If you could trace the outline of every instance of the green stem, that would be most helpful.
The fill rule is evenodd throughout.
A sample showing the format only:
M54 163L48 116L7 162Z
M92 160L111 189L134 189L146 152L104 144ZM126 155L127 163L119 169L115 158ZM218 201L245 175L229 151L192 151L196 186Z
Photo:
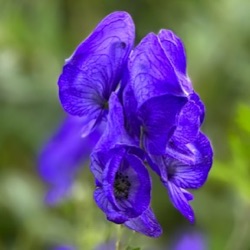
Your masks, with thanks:
M143 140L144 136L144 129L142 125L140 128L140 148L144 150L144 138Z
M117 228L117 237L116 244L115 247L116 245L116 250L121 250L121 233L122 225L118 225Z
M236 250L245 249L248 235L247 233L249 229L249 218L250 216L249 211L250 205L248 201L242 200L240 203L238 200L237 204L239 204L237 208L237 212L235 217L235 221L233 231L232 231L228 241L225 248L227 250Z

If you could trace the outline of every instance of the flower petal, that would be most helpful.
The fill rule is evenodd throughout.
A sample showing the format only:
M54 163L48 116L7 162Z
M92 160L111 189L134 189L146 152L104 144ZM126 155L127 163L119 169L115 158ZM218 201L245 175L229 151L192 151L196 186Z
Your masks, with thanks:
M178 236L178 241L176 241L174 245L171 249L176 250L186 250L190 249L195 250L208 250L208 243L207 245L205 234L204 236L201 232L197 232L188 230L187 231L182 233L182 236L181 234L179 238Z
M177 125L177 118L182 107L183 107L187 100L185 97L178 97L170 95L165 95L150 99L141 106L138 114L141 120L143 125L144 135L144 145L147 152L151 154L164 154L168 140L172 135Z
M118 154L121 149L118 145L123 145L124 147L128 147L132 150L131 146L135 146L139 143L130 138L125 129L124 125L124 121L123 108L120 103L116 94L112 93L109 103L110 107L105 130L102 136L95 147L91 155L91 163L90 168L97 182L102 183L102 175L105 167L108 162L114 154ZM139 155L139 152L137 152L136 155Z
M67 112L73 115L82 116L87 116L91 120L100 118L108 100L111 92L115 90L122 76L122 71L133 45L134 39L134 24L129 14L125 12L114 12L104 18L86 40L81 43L70 58L66 62L58 82L59 88L59 94L62 105Z
M166 94L171 94L175 95L184 96L185 95L180 84L174 68L171 62L165 53L163 49L157 36L153 33L149 33L140 43L135 49L131 55L129 61L129 66L128 66L131 78L131 85L135 94L136 99L139 107L146 101L150 98Z
M97 144L95 148L95 151L107 151L119 144L119 145L136 146L139 142L132 139L128 134L125 128L125 124L124 117L123 108L118 98L116 93L113 92L110 98L109 103L109 113L108 115L106 128L102 136Z
M204 104L201 100L199 96L196 92L193 92L190 96L190 100L193 100L199 108L200 110L200 124L202 124L204 120L205 116L205 108Z
M189 188L196 189L201 187L205 182L207 178L209 172L212 165L213 157L213 153L211 145L208 139L205 135L200 132L197 137L195 141L186 145L180 144L172 144L171 149L168 147L165 155L159 156L154 155L150 155L149 161L148 161L152 169L160 176L162 181L166 182L168 179L174 183L179 187L184 188Z
M90 157L91 161L90 162L90 169L95 178L95 181L97 186L101 186L102 184L102 177L104 168L108 160L108 158L107 154L100 152L93 152Z
M64 180L64 181L55 185L51 185L50 189L47 192L44 198L45 203L49 205L53 206L60 202L65 198L69 196L70 196L71 192L72 180Z
M191 81L187 75L186 55L184 46L180 38L174 34L175 33L170 30L161 29L158 35L159 39L166 55L169 59L175 69L182 86L183 90L187 93L192 93L193 89Z
M178 69L177 70L185 75L186 75L186 66L187 68L186 61L186 55L184 46L180 38L175 35L173 31L169 30L161 29L159 33L158 32L158 36L161 42L161 44L168 58L171 62L174 67Z
M184 194L183 191L173 183L170 181L166 182L168 183L164 183L164 184L168 191L170 199L175 208L180 211L182 215L188 219L191 223L194 223L195 218L194 213L190 205L189 205L186 193L187 192L186 190Z
M87 160L92 149L100 137L102 132L100 127L88 136L90 137L83 138L81 137L82 129L82 119L77 117L70 116L65 119L63 123L59 129L46 144L42 150L39 156L39 172L43 180L49 184L53 190L49 191L46 200L50 203L54 203L58 201L68 192L75 175L79 169L81 161Z
M187 146L192 152L196 161L192 164L187 163L184 161L177 163L175 167L174 167L169 175L169 179L178 186L182 188L189 188L196 189L201 187L205 183L210 169L212 165L213 157L213 153L212 148L210 142L206 136L200 132L196 140L192 143L187 145Z
M141 124L138 118L137 109L137 103L131 84L127 84L123 92L123 102L125 121L125 126L128 133L132 138L138 141L140 140L140 128Z
M68 245L61 245L56 247L52 250L76 250L76 248L72 246Z
M148 171L141 160L137 156L128 154L124 151L118 155L114 155L105 169L103 173L103 188L106 194L108 199L113 205L122 214L126 215L130 218L132 217L136 217L144 212L148 207L150 203L151 182ZM121 174L128 177L128 181L130 185L128 194L128 198L118 199L115 195L114 188L115 190L115 180L117 172Z
M177 142L179 143L186 144L195 140L199 132L200 126L200 108L194 101L190 100L184 105L179 115L177 128L176 129L172 137L172 140Z
M94 193L94 199L99 208L106 214L108 220L112 221L118 224L124 223L129 218L123 214L116 210L113 206L109 201L106 196L102 188L97 187Z
M127 227L135 231L143 234L150 237L158 237L162 234L162 230L161 227L156 219L154 214L151 208L148 208L143 214L136 218L131 219L128 221L124 223Z

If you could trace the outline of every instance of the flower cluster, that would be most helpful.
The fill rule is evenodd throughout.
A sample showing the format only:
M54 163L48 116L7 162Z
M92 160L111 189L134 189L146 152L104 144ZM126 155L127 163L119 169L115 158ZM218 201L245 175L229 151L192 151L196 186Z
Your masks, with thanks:
M150 206L151 196L151 180L148 170L148 166L158 175L168 194L172 203L190 222L194 222L194 213L189 203L194 197L186 190L200 188L205 182L212 164L213 153L209 139L199 130L204 120L205 110L204 105L194 90L190 79L187 74L186 56L182 41L171 30L161 30L158 34L150 33L144 37L137 46L133 47L134 43L135 29L133 21L127 12L114 12L104 18L86 40L79 45L70 58L66 61L58 81L60 101L65 111L72 117L77 117L77 131L69 133L80 141L79 131L84 142L99 130L99 136L90 156L91 162L90 167L95 179L96 187L94 194L94 198L98 206L106 215L108 220L119 224L123 224L131 229L151 237L157 237L161 234L162 230ZM63 168L56 184L53 170L48 175L49 169L41 163L41 170L43 177L55 185L62 187L58 183L71 178L73 171ZM81 148L74 144L71 149L82 153ZM47 155L54 150L45 150Z

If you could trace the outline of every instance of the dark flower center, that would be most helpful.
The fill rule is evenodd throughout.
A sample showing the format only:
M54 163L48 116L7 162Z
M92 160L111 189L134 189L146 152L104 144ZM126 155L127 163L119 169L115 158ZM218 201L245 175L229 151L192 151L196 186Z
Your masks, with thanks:
M126 47L126 43L125 42L121 42L121 46L124 50Z
M104 100L106 101L103 102L102 109L107 110L109 109L109 105L108 101Z
M176 173L176 162L178 161L174 160L171 160L169 159L165 156L163 156L163 160L164 158L163 162L165 167L166 167L167 174L169 181Z
M175 174L176 171L174 167L170 166L167 170L167 175L169 180L171 180Z
M128 198L129 192L131 185L130 181L128 180L128 176L123 174L119 172L117 172L115 177L114 190L115 197L118 199L126 199Z

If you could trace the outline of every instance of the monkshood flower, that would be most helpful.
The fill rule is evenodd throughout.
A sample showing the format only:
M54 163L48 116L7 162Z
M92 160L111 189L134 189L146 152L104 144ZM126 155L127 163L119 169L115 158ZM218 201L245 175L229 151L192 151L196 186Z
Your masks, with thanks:
M135 30L133 22L129 14L125 12L119 11L110 14L102 20L90 35L79 45L70 58L66 60L63 70L58 80L59 90L59 96L63 107L69 114L81 117L83 122L82 129L82 136L86 136L105 118L108 111L108 101L111 93L117 89L122 77L123 71L126 66L128 56L131 51L134 42Z
M88 157L101 132L90 133L101 123L107 112L109 95L113 91L117 88L122 75L122 70L133 45L134 39L134 25L130 16L124 12L114 12L101 21L100 23L88 38L80 44L73 54L66 62L64 66L58 82L59 88L59 94L62 104L66 111L75 116L69 116L56 134L48 143L41 152L39 163L39 170L43 179L50 184L52 188L48 193L45 200L52 205L69 193L73 178L77 172L80 160ZM84 137L90 134L86 140L80 137ZM77 116L81 116L80 120Z
M68 116L63 122L57 131L43 147L39 157L39 173L42 178L49 186L49 190L44 200L49 204L54 204L58 202L63 198L69 194L74 178L78 171L80 166L89 159L89 156L96 143L99 139L102 133L102 125L88 136L89 137L83 138L81 137L82 131L82 120L78 117Z
M62 245L61 246L57 246L57 247L53 249L55 250L76 250L76 248L72 246L66 245Z
M170 249L173 250L207 250L207 244L205 238L201 233L195 232L185 232L187 233L183 233L177 240Z
M170 199L173 204L190 222L194 222L194 213L189 203L193 198L193 195L189 193L186 189L197 189L201 187L205 182L212 164L212 158L213 152L209 141L205 135L200 132L199 133L196 140L183 146L182 144L174 145L173 150L177 153L175 153L174 157L166 153L162 156L150 155L151 161L152 159L151 166L161 178L162 182L167 189L169 194Z
M171 30L166 30L162 29L158 34L158 38L163 49L165 54L170 61L174 69L176 75L183 91L188 98L189 102L182 111L183 115L179 116L184 120L178 123L178 125L183 124L186 128L190 125L190 128L193 128L194 123L196 123L196 127L199 127L203 123L205 114L205 108L203 103L198 95L194 90L190 79L187 73L186 56L185 49L183 44L180 38L175 35ZM185 131L182 135L185 136L188 134L189 139L188 141L192 140L192 135L190 138L190 134ZM185 119L189 121L185 124ZM193 124L189 123L193 121ZM183 114L187 114L185 116Z
M150 166L159 176L161 181L166 188L172 203L189 221L194 222L194 213L189 203L194 196L186 190L200 188L205 182L212 164L213 152L208 138L200 131L205 115L205 107L197 93L193 89L191 81L187 73L186 55L183 43L171 30L161 30L158 34L150 33L144 37L138 46L132 50L134 39L134 25L130 16L125 12L114 12L103 19L87 39L80 44L70 58L66 62L58 81L59 89L59 95L63 108L71 115L79 117L80 125L75 133L78 141L81 136L89 140L101 123L105 123L105 129L91 155L91 170L95 178L96 187L94 198L98 206L106 215L107 219L118 224L122 224L131 229L151 237L158 237L162 231L150 206L151 180L146 165ZM75 173L71 168L67 167L58 175L56 168L48 167L48 174L45 166L45 180L56 186L58 190L67 190ZM80 150L76 142L74 151Z
M199 97L194 91L192 87L191 82L186 72L186 58L183 44L179 38L171 31L165 30L161 30L158 35L151 33L146 36L135 49L129 59L130 88L130 97L125 96L124 99L131 99L129 101L137 104L137 115L141 121L143 129L144 146L147 151L154 154L164 153L166 146L176 127L179 126L177 133L183 142L193 140L198 133L199 128L204 119L204 106ZM185 104L185 108L181 111L187 115L185 116L179 116L181 109ZM177 120L178 116L181 117L182 120ZM124 95L128 95L126 90ZM188 114L192 114L191 118Z
M119 224L123 224L131 229L151 237L158 237L161 233L161 229L150 207L151 180L148 172L144 164L144 153L133 139L129 137L125 129L124 122L123 108L120 103L116 94L113 93L109 102L109 110L107 126L105 132L96 146L91 157L91 170L95 177L96 181L96 189L94 194L94 198L98 206L106 215L108 220L112 221Z
M142 139L146 151L152 154L161 154L165 152L165 148L177 125L177 117L181 110L188 100L182 88L181 82L178 80L178 76L175 72L175 70L161 45L159 38L155 34L150 33L141 41L129 58L129 66L130 82L132 93L137 104L137 115L139 118L143 132Z
M162 182L167 189L172 203L184 216L192 222L194 221L194 213L188 202L194 198L186 189L196 189L202 186L205 182L212 163L213 152L209 141L206 136L200 132L200 127L204 119L205 111L204 106L199 97L194 91L190 80L186 71L186 59L184 47L181 41L173 32L165 30L161 30L158 35L151 33L146 36L135 49L129 59L129 67L130 81L124 92L124 103L126 112L130 113L127 117L138 118L137 125L141 126L141 132L140 136L142 146L148 154L148 162L152 168L160 177ZM129 98L136 108L130 111L129 101L126 101L125 98ZM129 128L133 127L135 125L130 125Z

